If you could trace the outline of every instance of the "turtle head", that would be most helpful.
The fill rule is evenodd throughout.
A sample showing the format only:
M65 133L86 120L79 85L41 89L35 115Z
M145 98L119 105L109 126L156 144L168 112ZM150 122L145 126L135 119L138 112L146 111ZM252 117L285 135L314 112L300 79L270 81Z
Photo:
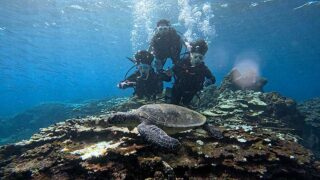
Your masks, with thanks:
M133 112L118 112L110 115L107 120L107 123L110 125L118 126L123 127L129 127L127 128L132 129L137 126L140 122L140 118Z

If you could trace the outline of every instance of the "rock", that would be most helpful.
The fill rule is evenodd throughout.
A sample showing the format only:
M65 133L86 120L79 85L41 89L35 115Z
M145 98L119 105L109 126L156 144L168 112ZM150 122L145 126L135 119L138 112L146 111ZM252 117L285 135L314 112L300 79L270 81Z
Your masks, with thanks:
M267 84L267 80L265 78L254 75L246 76L246 74L241 74L239 70L236 69L232 69L224 78L219 89L220 93L225 91L228 90L234 91L239 90L252 90L254 91L263 92L263 87Z
M296 115L298 112L296 106L296 102L293 100L292 99L281 96L279 93L272 92L270 93L265 93L264 96L265 102L268 104L266 112L271 114L274 117L282 118L282 117L290 115L291 116Z

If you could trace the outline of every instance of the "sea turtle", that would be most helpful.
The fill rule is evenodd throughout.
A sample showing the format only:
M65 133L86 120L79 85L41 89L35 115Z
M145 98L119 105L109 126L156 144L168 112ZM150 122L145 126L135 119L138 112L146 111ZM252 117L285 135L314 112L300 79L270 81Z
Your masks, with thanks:
M202 126L209 134L211 136L215 138L220 139L223 137L221 132L206 122L206 117L199 113L190 109L176 105L168 104L150 104L139 107L138 109L127 112L118 112L110 115L106 122L111 125L124 125L128 127L134 127L138 124L137 128L140 135L148 142L156 145L166 149L174 150L180 147L180 142L176 139L169 136L168 134L175 133L178 131L190 129L196 127Z

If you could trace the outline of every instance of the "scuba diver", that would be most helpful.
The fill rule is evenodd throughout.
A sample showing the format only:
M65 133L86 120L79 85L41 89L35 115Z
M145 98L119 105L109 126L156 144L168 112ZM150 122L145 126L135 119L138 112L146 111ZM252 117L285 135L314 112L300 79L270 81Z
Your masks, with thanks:
M154 58L154 57L150 52L143 50L139 50L135 55L134 61L136 66L138 70L137 70L132 74L124 80L120 82L117 86L121 89L125 89L130 87L134 88L134 96L140 99L142 98L146 98L148 100L152 99L156 99L156 95L162 92L163 84L162 79L163 77L166 81L170 79L165 76L161 75L157 75L154 71L151 65Z
M154 65L157 72L161 72L163 71L163 67L166 62L167 58L171 58L174 65L175 64L180 60L180 54L182 47L184 43L182 38L178 35L177 31L171 26L169 21L165 19L164 19L157 21L157 27L155 31L154 35L151 40L149 50L155 56L155 60Z
M204 60L204 56L208 50L208 46L206 42L201 39L190 43L190 53L175 65L172 67L173 75L175 81L173 85L171 99L171 103L175 104L179 104L188 105L194 96L198 91L202 90L203 86L207 86L215 83L215 78L209 68L205 65Z

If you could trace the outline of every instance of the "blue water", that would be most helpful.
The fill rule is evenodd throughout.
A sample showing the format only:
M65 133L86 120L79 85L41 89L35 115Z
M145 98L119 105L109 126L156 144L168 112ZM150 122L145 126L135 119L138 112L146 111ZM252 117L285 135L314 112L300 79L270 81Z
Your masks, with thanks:
M276 91L300 101L315 97L320 96L320 32L320 5L319 1L293 0L223 0L208 1L182 0L177 1L171 0L70 0L66 1L56 0L0 0L0 116L9 116L41 103L54 101L63 102L78 102L84 100L116 96L129 96L133 91L117 89L116 83L123 79L124 74L133 65L124 57L131 56L137 49L144 49L148 47L148 40L157 21L163 18L169 19L176 29L185 35L187 39L204 38L210 42L209 50L206 56L206 63L213 72L219 83L237 62L246 59L253 61L259 66L261 75L269 79L265 91ZM198 24L205 25L198 28Z

